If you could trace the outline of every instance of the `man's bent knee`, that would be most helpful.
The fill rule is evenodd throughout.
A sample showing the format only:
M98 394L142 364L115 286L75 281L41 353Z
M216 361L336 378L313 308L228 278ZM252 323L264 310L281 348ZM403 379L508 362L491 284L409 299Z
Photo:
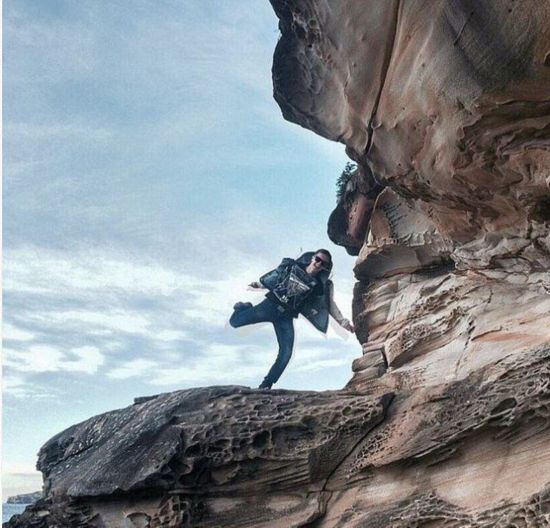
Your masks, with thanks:
M234 311L229 320L230 325L235 328L242 326L248 323L249 313L253 307L252 303L248 302L244 303L240 302L234 305Z

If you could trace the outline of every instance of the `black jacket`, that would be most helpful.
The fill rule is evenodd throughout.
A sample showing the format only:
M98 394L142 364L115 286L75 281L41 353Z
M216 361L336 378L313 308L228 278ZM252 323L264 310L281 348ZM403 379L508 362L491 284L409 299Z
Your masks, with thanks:
M307 297L300 307L299 312L311 322L321 332L326 333L328 327L330 295L329 288L332 284L329 278L330 271L324 269L315 276L318 282L318 284ZM289 268L296 264L305 269L315 254L314 252L306 252L297 259L284 258L278 267L260 277L260 283L267 288L271 292L280 282L287 272Z

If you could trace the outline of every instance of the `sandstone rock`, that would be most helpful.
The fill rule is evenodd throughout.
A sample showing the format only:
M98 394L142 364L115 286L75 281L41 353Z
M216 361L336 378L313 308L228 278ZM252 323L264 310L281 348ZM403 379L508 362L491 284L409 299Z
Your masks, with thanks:
M337 206L331 215L328 222L328 236L334 243L344 246L350 254L357 255L363 244L368 225L376 199L382 188L376 181L369 168L358 166L353 173L351 178L338 202Z
M546 393L547 350L550 345L550 199L550 23L550 6L532 0L501 2L399 0L359 2L287 1L272 0L282 33L274 58L274 94L286 118L345 145L347 153L359 166L356 185L347 189L328 223L331 239L358 256L353 306L354 322L366 359L355 360L349 387L369 395L391 390L397 394L387 419L366 440L367 444L343 463L326 488L335 490L321 526L469 526L548 525L549 442L546 414L534 400L526 404L526 415L546 416L533 428L521 420L510 428L518 433L514 440L501 440L486 430L499 413L511 413L527 389L518 379L542 376L529 382ZM489 392L504 394L500 368L511 383L509 394L496 404L495 411L483 410ZM373 351L380 351L389 369L374 380ZM455 444L448 439L464 426L470 431ZM524 373L515 378L514 368L525 361ZM468 412L460 404L463 397L472 398ZM407 451L410 440L421 450Z
M323 135L346 144L349 155L362 166L363 173L371 172L380 189L387 186L413 203L416 210L434 224L440 235L459 246L452 256L460 267L503 267L523 265L525 270L548 270L547 228L540 225L550 221L548 167L550 163L549 139L550 121L550 69L547 64L550 14L547 4L530 0L505 3L487 2L481 6L468 0L428 2L424 0L323 3L310 0L273 1L282 33L274 58L275 96L286 117Z
M323 515L329 495L324 488L327 480L349 453L383 418L391 399L391 392L372 397L348 391L313 392L261 391L240 387L209 387L159 395L154 398L140 399L132 406L98 416L70 428L51 439L40 451L38 466L44 475L49 512L41 526L183 526L188 525L213 526L271 525L300 526ZM70 509L72 516L72 524L68 524L67 513ZM24 526L14 520L10 526Z
M368 227L367 237L360 251L355 273L357 278L368 280L403 273L411 273L421 269L441 267L449 263L453 244L438 233L437 229L427 216L416 210L413 203L409 203L389 188L385 188L378 196L374 204Z
M363 370L369 368L377 367L381 367L385 368L386 366L382 350L377 349L372 351L364 352L363 356L353 361L352 368L354 372Z

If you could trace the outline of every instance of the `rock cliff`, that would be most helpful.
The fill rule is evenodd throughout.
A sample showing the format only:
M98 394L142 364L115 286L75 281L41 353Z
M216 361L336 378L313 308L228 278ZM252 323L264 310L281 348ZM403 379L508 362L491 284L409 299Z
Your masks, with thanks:
M28 493L11 496L7 498L6 503L9 504L21 504L25 505L32 504L38 500L42 497L42 492L38 491L36 492Z
M285 118L342 144L357 167L328 222L329 236L357 257L353 312L363 356L354 362L352 379L343 390L328 392L259 391L241 387L214 387L164 394L80 423L50 440L39 453L39 467L44 474L46 497L10 523L10 527L320 527L550 527L550 14L550 4L534 0L271 0L281 33L273 64L274 94Z

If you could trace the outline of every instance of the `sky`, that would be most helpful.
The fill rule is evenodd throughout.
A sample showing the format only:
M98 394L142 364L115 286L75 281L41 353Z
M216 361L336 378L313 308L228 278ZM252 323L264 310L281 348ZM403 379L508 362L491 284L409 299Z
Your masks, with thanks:
M133 0L4 0L3 13L3 451L3 497L41 488L41 476L34 470L38 449L56 433L93 415L130 405L135 397L205 385L258 385L275 359L277 346L270 324L236 330L226 324L235 301L261 302L263 294L247 290L247 284L277 265L282 257L296 257L303 251L325 247L333 252L336 300L344 314L350 318L354 259L327 240L326 223L336 201L335 182L347 160L343 148L284 120L272 96L271 63L278 36L277 20L267 0ZM297 319L294 356L276 388L321 390L342 388L351 377L351 361L362 354L356 339L332 326L324 337L303 319Z

